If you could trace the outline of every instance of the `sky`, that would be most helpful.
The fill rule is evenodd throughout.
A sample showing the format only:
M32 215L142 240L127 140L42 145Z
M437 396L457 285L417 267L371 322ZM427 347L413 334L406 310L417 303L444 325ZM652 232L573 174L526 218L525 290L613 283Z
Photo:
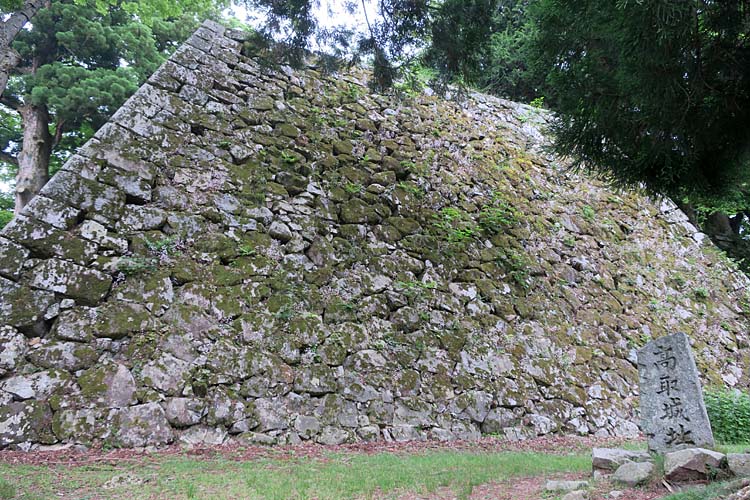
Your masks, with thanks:
M363 0L356 1L348 0L320 0L315 10L315 16L322 27L329 28L343 26L354 29L358 31L364 31L366 26L363 14L363 2L366 7L368 15L372 22L376 17L376 10L377 0ZM235 6L230 9L231 13L240 20L254 26L260 26L264 19L262 13L248 11L245 7ZM345 6L346 3L350 3L357 9L351 14Z

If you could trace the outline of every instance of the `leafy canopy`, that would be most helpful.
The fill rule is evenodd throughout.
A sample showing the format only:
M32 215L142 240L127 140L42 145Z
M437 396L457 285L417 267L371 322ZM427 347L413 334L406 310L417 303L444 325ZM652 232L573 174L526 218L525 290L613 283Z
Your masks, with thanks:
M556 131L556 148L560 153L573 155L581 166L595 167L600 174L622 184L643 187L650 191L675 196L727 197L727 192L743 189L750 177L748 158L750 142L750 5L744 0L677 2L670 0L539 0L534 10L538 31L533 44L538 67L548 70L546 81L560 116Z

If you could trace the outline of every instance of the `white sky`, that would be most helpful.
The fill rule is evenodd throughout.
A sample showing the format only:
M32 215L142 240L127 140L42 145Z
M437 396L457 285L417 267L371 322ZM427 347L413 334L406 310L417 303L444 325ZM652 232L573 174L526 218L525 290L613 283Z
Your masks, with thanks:
M317 0L317 5L314 11L316 18L321 26L325 28L341 27L341 26L363 32L366 30L365 18L363 14L363 0ZM246 22L253 26L261 26L265 18L262 13L249 11L245 7L235 6L230 9L231 13L241 21ZM371 22L375 21L377 12L376 10L377 0L364 0L364 4L367 9L367 13ZM351 3L357 9L352 13L348 13L345 3Z

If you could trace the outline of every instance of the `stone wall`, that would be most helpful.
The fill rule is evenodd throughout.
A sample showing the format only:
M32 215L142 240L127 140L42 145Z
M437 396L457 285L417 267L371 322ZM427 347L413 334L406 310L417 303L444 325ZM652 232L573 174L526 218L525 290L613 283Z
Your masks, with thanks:
M613 191L600 182L572 172L543 152L546 114L529 107L476 94L451 101L428 95L376 95L368 92L364 71L325 75L313 65L299 71L242 56L244 34L207 22L64 167L0 237L0 446L25 448L72 443L134 447L174 442L221 442L231 437L253 443L339 442L380 439L451 439L498 433L514 439L557 432L625 436L636 432L636 349L653 337L682 330L689 334L706 384L747 387L748 325L744 310L747 283L670 202L655 203L635 193Z

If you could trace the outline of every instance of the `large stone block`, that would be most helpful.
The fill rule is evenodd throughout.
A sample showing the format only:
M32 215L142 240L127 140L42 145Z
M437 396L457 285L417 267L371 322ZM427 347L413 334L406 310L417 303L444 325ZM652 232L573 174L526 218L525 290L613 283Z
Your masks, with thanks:
M28 249L14 242L4 238L0 238L0 276L13 280L17 280L20 278L23 265L30 253Z
M88 268L69 262L56 259L49 259L32 269L30 285L35 288L64 295L74 299L80 303L87 305L95 305L105 298L109 292L112 281L112 276L93 269Z
M158 403L149 403L119 410L115 410L112 415L111 434L110 439L114 444L125 447L139 447L164 445L170 443L174 440L174 433L165 416L164 411Z
M728 466L731 473L736 476L745 477L750 476L750 453L731 453L727 455Z
M710 450L699 448L689 448L665 454L664 469L666 480L679 482L705 480L714 477L724 469L726 469L727 458L724 454Z
M100 355L94 347L74 342L58 342L54 341L33 347L28 354L28 358L30 362L43 368L58 369L70 371L75 371L88 368L96 362Z
M72 232L59 229L29 217L18 215L5 227L3 233L5 237L31 250L33 256L38 258L55 257L87 266L97 255L97 244L81 238Z
M90 340L95 337L103 338L120 339L140 332L149 331L153 326L153 319L148 311L141 305L122 302L108 302L98 307L77 307L62 311L52 329L53 334L58 338L63 340L84 341Z
M25 332L40 333L44 332L44 316L49 307L56 302L54 294L50 292L39 290L34 290L28 287L0 277L0 321L0 325L6 325L16 328Z
M626 462L642 462L650 460L651 456L646 451L634 451L621 449L599 448L594 447L592 453L592 465L594 470L615 471L618 467Z
M78 387L73 378L68 372L61 370L48 370L25 375L17 375L4 379L0 384L0 390L10 394L18 401L31 399L40 400L46 400L54 395L63 396L73 394L78 392Z
M52 413L48 404L42 401L14 402L0 408L0 448L21 443L36 443L51 444L56 441L51 429Z
M681 447L700 446L713 447L714 441L703 398L700 380L687 335L682 332L651 341L638 352L638 361L640 384L640 405L643 431L648 438L650 451L660 452Z
M24 361L24 356L28 348L27 339L19 332L13 328L8 326L0 326L0 377L14 370L18 366L22 365Z

